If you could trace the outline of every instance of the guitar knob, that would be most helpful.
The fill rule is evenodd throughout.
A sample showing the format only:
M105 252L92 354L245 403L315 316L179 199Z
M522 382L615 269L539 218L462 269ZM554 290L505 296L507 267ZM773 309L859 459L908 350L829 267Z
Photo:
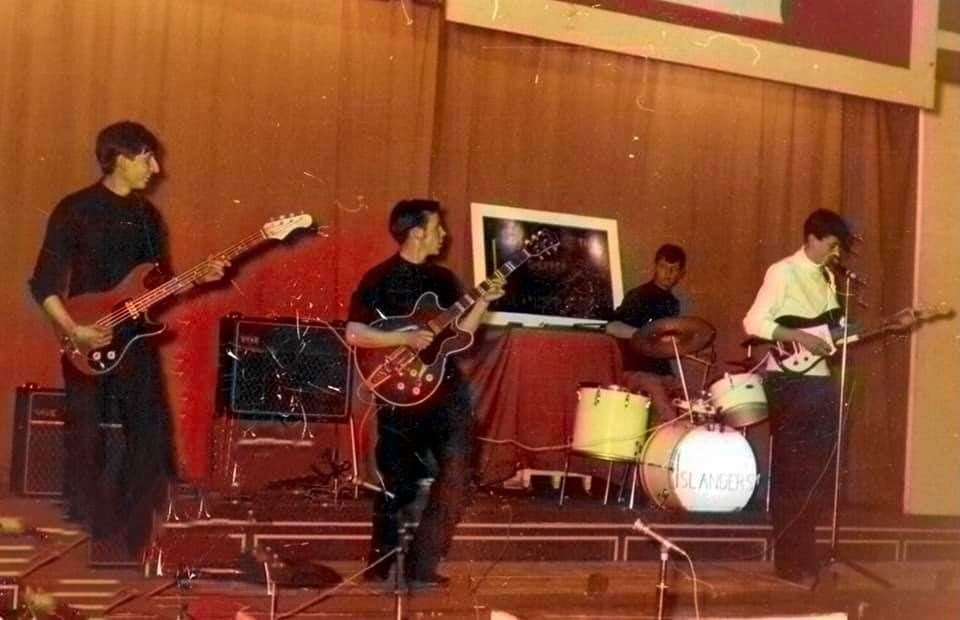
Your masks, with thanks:
M115 360L116 358L116 352L112 350L107 353L107 359L111 361Z
M411 391L414 396L416 396L420 394L421 390L419 387L414 387Z
M429 382L433 382L435 376L430 373L429 373L425 375L424 379L429 383Z
M101 359L101 353L98 351L96 351L92 353L92 359L95 361L100 361Z
M416 377L417 376L417 372L415 369L411 369L408 374L412 377Z
M396 389L400 391L406 390L405 389L406 387L404 383L402 382L398 382L396 385Z

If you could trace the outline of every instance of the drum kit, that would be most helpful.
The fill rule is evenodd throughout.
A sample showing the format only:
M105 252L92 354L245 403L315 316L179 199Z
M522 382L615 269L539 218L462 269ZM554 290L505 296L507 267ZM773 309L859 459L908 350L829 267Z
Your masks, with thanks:
M696 354L712 344L716 331L708 322L696 317L673 317L651 322L636 332L630 342L631 347L649 358L676 360L684 397L672 400L679 414L675 419L648 429L650 398L617 386L581 386L578 390L578 401L570 450L604 461L631 464L634 472L634 487L638 477L644 492L654 504L663 509L696 512L731 512L741 510L750 500L759 481L755 456L744 435L744 430L767 419L767 403L761 376L748 371L716 378L696 399L691 399L680 359Z

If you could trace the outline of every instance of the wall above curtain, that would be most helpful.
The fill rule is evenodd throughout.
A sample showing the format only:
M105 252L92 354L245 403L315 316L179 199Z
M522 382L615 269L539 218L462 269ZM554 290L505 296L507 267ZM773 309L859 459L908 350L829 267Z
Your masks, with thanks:
M587 0L526 2L502 2L498 0L446 0L446 17L450 21L630 55L645 57L926 108L933 108L938 4L936 0L851 0L843 2L806 2L783 0L781 10L743 15L736 12L737 2L670 2L659 0L615 0L598 4Z

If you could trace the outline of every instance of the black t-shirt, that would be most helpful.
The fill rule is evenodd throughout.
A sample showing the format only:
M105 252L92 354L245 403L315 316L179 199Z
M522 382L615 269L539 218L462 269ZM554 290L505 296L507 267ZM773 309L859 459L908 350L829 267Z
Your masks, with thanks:
M402 316L411 313L417 301L424 292L436 293L441 306L448 307L457 301L462 293L462 287L457 277L449 269L433 263L414 264L396 254L366 272L352 297L349 312L349 321L369 324L380 318ZM447 360L448 377L458 374L454 356Z
M57 204L48 221L46 233L29 285L34 298L40 303L52 294L69 297L89 292L109 291L139 264L156 262L168 271L166 232L159 213L152 204L136 192L122 197L98 183L66 197Z
M679 315L680 309L680 302L672 293L659 287L652 280L629 291L621 304L614 313L613 320L622 322L639 329L651 321ZM624 354L624 366L626 370L643 371L664 375L672 373L668 360L652 359L639 354L624 342L622 347Z

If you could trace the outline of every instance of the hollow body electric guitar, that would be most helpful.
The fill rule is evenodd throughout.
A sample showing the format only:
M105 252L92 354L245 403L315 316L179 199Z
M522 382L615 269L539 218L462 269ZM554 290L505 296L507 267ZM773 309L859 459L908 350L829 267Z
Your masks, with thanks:
M89 375L105 375L116 369L131 345L139 339L156 336L165 331L165 325L151 320L146 312L156 304L193 286L205 272L208 263L205 261L153 288L147 288L144 283L156 266L149 263L138 265L117 285L109 291L83 294L63 301L66 309L78 325L93 325L113 330L111 342L104 347L92 349L77 346L66 334L61 337L62 352L79 371ZM295 230L311 227L313 218L307 214L275 218L263 225L260 230L214 256L223 260L231 260L271 239L280 240Z
M853 344L889 332L897 332L906 330L920 323L936 319L952 317L955 312L949 306L942 304L932 308L907 308L891 316L876 328L864 331L849 329L845 339L843 326L839 322L840 315L839 310L832 310L813 318L790 316L779 317L776 321L780 326L799 329L818 337L832 345L831 356L843 343ZM778 366L787 373L805 374L824 358L813 353L798 343L777 343L771 352Z
M409 347L357 348L355 358L358 371L367 387L384 401L398 407L413 406L424 402L437 391L442 381L448 356L467 349L473 343L473 335L459 328L458 321L498 279L504 279L531 258L542 256L560 246L557 237L548 231L539 231L526 241L525 247L512 255L489 277L448 308L440 307L437 295L428 291L419 297L412 311L407 315L383 318L371 323L371 327L387 331L405 331L428 330L436 334L431 345L419 352Z

